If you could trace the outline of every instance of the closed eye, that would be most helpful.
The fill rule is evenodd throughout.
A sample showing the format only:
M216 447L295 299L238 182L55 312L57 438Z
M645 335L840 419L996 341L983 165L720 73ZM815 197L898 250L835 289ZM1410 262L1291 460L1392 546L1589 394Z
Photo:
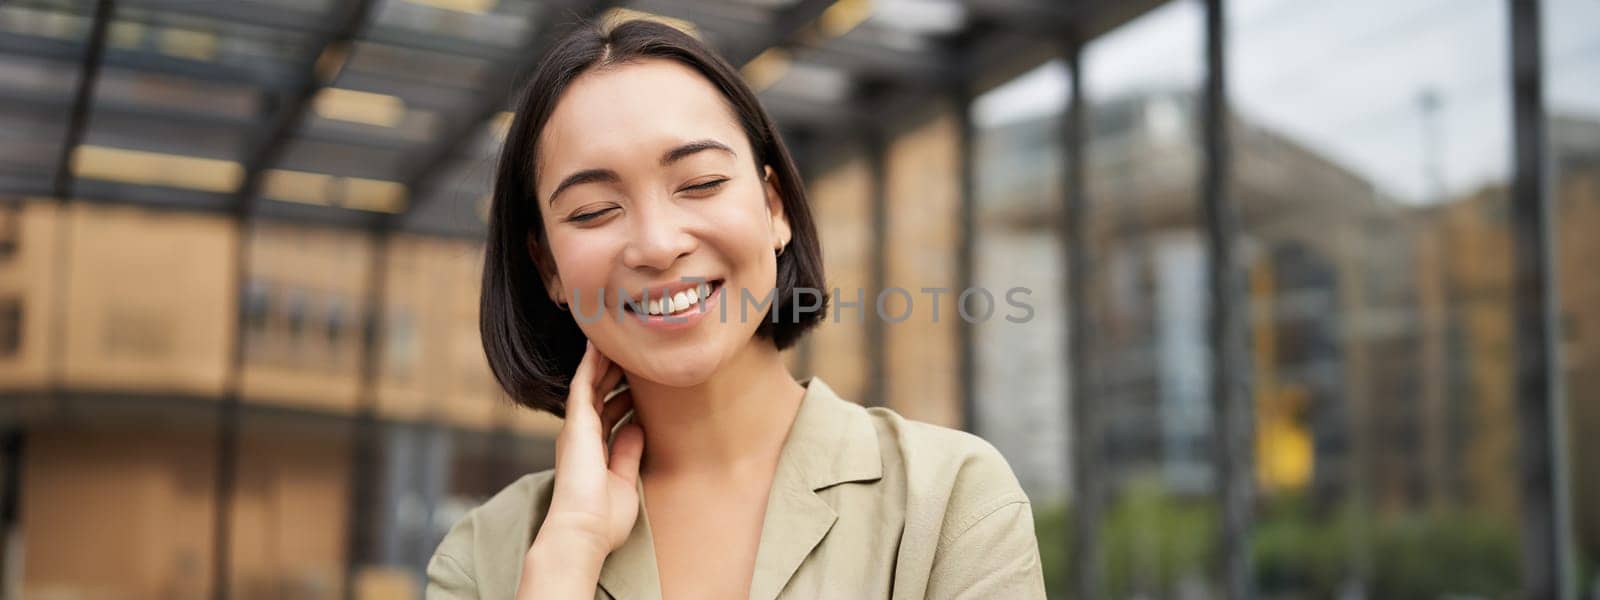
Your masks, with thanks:
M716 189L729 180L725 179L717 179L711 181L686 187L683 191L707 191Z
M616 209L615 207L608 208L597 210L592 212L575 215L568 217L566 221L581 223L589 221L604 215Z

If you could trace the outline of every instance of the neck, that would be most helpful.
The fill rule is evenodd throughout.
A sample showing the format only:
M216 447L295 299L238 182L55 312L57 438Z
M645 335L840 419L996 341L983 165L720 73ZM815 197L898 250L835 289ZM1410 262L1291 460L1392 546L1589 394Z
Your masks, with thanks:
M776 460L806 389L793 379L774 344L762 338L752 338L751 343L707 380L693 387L670 387L630 376L630 388L635 407L635 419L644 428L645 448L641 470L655 475L682 474L725 475L770 467Z

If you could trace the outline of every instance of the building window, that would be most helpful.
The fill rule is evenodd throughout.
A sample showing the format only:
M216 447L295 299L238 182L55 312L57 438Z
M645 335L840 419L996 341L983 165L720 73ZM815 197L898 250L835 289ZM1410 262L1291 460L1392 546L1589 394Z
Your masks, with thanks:
M0 358L8 358L16 356L21 350L23 323L23 309L21 297L16 296L0 298Z

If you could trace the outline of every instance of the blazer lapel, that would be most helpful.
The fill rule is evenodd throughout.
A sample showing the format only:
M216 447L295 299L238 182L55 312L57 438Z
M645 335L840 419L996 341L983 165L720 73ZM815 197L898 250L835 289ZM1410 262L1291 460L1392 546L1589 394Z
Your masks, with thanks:
M603 563L598 583L612 598L631 600L637 599L650 600L661 600L660 582L651 534L644 502L642 479L635 483L641 499L635 523L623 545L609 554Z
M768 499L750 591L751 600L772 600L778 597L800 566L826 536L839 516L832 505L817 492L840 483L877 480L883 475L877 435L864 408L837 396L820 378L813 377L803 382L807 390L796 418L784 442ZM642 480L637 484L641 499L638 515L627 541L604 560L598 585L613 598L660 600L660 582L645 505Z
M819 377L806 380L806 391L798 414L784 443L768 500L750 593L751 600L771 600L777 598L804 561L822 541L835 523L838 515L831 504L817 492L839 483L876 480L882 476L882 466L875 431L862 407L839 398Z

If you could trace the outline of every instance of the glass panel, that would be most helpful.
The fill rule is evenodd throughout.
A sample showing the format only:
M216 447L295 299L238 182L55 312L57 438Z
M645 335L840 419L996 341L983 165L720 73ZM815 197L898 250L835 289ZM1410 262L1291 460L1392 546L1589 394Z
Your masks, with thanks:
M1064 243L1056 226L1064 197L1061 188L1064 157L1062 120L1070 91L1066 63L1053 60L975 99L971 114L975 129L976 222L973 227L975 254L975 291L966 302L956 302L975 321L976 380L980 433L1004 455L1033 502L1048 589L1062 593L1071 588L1065 554L1070 542L1059 525L1065 518L1072 465L1068 461L1068 365L1065 338L1068 319L1065 283Z
M111 109L126 112L143 110L149 117L168 122L182 122L198 119L209 119L212 125L242 125L259 118L263 111L262 90L255 87L223 83L215 83L112 66L102 66L95 83L96 110Z
M33 190L42 193L51 183L67 128L77 75L75 70L60 68L59 64L45 60L8 56L0 61L0 80L8 83L0 87L0 179L6 180L5 188L12 190Z
M529 0L514 1L482 0L379 0L374 10L374 21L365 35L370 38L388 40L401 44L411 44L438 52L485 56L506 55L525 42L533 25L532 17L539 5Z
M852 90L852 83L849 74L841 70L820 64L797 61L792 61L783 65L779 78L774 81L761 92L785 96L808 102L812 102L824 105L846 103Z
M1235 194L1241 210L1248 263L1258 436L1260 502L1255 550L1263 593L1325 597L1347 592L1373 597L1505 596L1518 585L1516 434L1512 395L1515 363L1510 281L1512 252L1506 199L1510 135L1506 3L1487 0L1316 3L1250 0L1227 5Z
M9 193L44 194L50 191L71 111L79 66L75 59L88 32L90 20L86 16L68 11L12 3L0 6L0 47L5 53L0 62L0 125L0 184Z
M254 108L258 101L247 92L238 92L236 87L215 95L213 108L197 111L188 108L201 102L200 95L219 89L175 77L142 75L132 71L112 70L106 86L96 86L91 114L83 142L85 146L151 153L163 161L198 159L205 162L204 171L217 172L220 179L234 179L248 141L254 117L241 114ZM175 167L179 172L122 173L95 178L139 184L172 185L173 179L164 176L182 176L185 169ZM77 156L75 164L76 173L86 175L91 171L104 174L108 170L87 166L85 156ZM233 191L234 185L199 186L224 193Z
M492 65L489 60L441 54L386 44L370 42L357 42L345 69L351 71L397 80L419 82L431 85L455 88L475 88L481 85L485 77L493 72ZM496 77L504 75L495 73Z
M297 63L303 61L311 41L309 33L253 25L224 13L213 16L131 6L117 8L109 33L109 48L135 52L149 56L162 56L223 65L249 72L263 72L285 68L284 63Z
M1548 0L1543 3L1546 111L1548 116L1549 159L1553 175L1549 189L1552 199L1559 316L1567 415L1575 536L1582 579L1580 589L1600 594L1600 436L1600 357L1600 278L1593 275L1600 260L1600 170L1600 31L1588 24L1600 22L1600 3L1580 0Z
M1197 142L1198 95L1203 73L1202 10L1199 1L1170 2L1088 45L1083 56L1087 137L1087 250L1092 265L1087 290L1091 383L1104 433L1106 462L1100 475L1111 493L1104 531L1110 595L1173 596L1212 590L1206 559L1215 540L1214 480L1210 451L1208 313L1203 226L1198 220L1198 188L1203 157Z
M321 173L342 176L394 181L401 179L406 162L406 156L401 148L360 147L342 143L314 140L301 137L291 141L278 167L283 169Z
M429 141L438 129L442 117L438 111L417 108L398 96L338 87L322 88L313 98L300 129L302 135L325 140L336 140L364 146L386 146L398 149L419 146Z
M19 1L0 6L0 32L18 35L81 43L86 39L92 24L92 9L87 6L74 7L70 4L61 2Z

